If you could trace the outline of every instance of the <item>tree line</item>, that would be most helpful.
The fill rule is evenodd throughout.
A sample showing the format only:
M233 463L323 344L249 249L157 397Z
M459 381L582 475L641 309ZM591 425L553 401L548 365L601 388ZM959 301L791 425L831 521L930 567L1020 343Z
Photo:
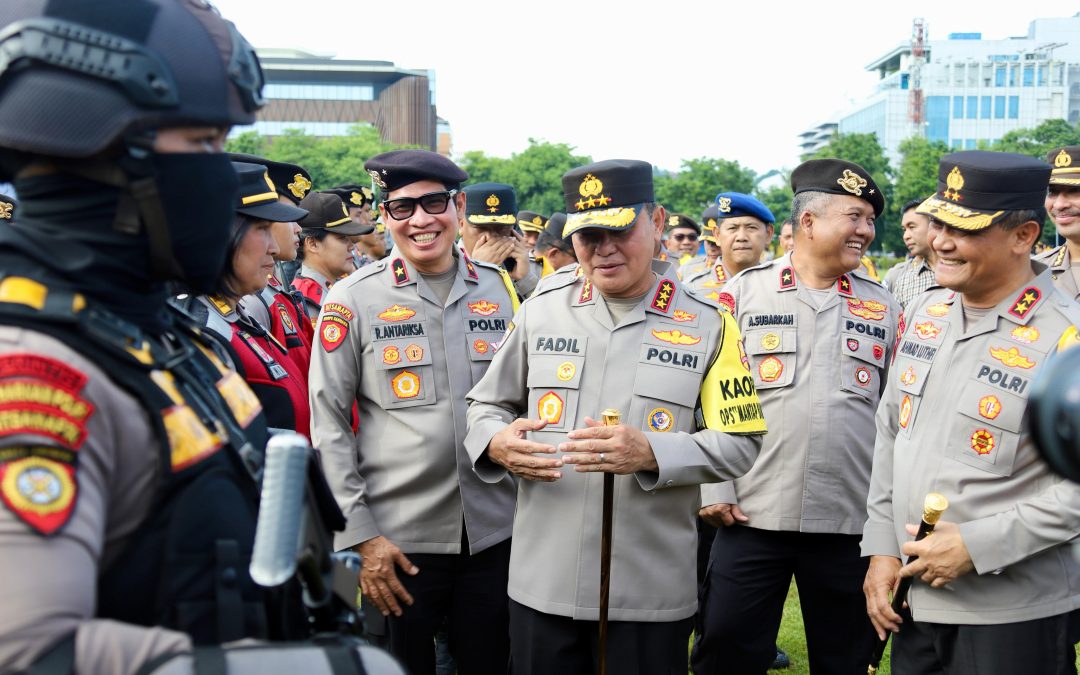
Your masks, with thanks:
M904 252L898 209L909 200L926 198L936 190L939 157L954 151L945 144L914 136L899 145L900 165L893 168L875 134L836 134L822 149L801 159L833 157L859 163L873 176L886 197L886 211L879 220L874 250L899 254ZM271 139L248 131L229 140L226 149L299 164L310 172L316 188L365 181L363 162L373 155L399 147L382 142L376 129L369 125L355 125L346 136L314 137L294 129ZM684 160L677 171L657 171L654 180L657 200L671 210L696 218L721 190L753 194L771 209L779 223L789 216L792 195L789 185L791 166L780 169L780 179L768 180L734 160L704 157ZM508 157L492 157L480 151L466 151L457 161L470 175L471 182L493 181L513 185L517 190L519 207L547 214L564 209L560 177L568 170L594 160L589 156L577 154L571 145L530 138L527 148ZM1046 121L1034 128L1012 130L995 142L980 144L980 149L1013 152L1041 158L1053 147L1080 144L1080 126L1058 119ZM1048 220L1044 228L1044 240L1053 241L1053 226Z

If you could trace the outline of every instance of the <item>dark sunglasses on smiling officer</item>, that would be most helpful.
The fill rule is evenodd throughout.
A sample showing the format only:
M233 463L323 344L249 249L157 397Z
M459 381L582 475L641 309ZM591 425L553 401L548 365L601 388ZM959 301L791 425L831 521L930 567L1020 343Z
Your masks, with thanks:
M413 215L418 204L427 214L434 215L442 214L447 210L449 202L458 191L454 190L427 193L418 197L406 197L384 201L383 205L387 213L396 220L406 220Z

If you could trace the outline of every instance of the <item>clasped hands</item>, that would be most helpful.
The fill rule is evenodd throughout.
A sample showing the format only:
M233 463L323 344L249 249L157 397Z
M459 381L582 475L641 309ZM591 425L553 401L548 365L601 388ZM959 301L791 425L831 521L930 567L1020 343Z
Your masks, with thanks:
M566 441L556 446L527 440L527 431L538 431L548 426L546 421L531 419L518 419L493 436L486 450L489 458L515 475L528 480L543 482L554 482L562 477L562 470L565 465L574 465L576 472L604 472L616 474L629 474L641 471L657 471L658 467L650 444L643 432L636 428L624 425L606 426L591 418L585 417L586 427L569 432ZM557 453L563 453L561 457L552 457Z

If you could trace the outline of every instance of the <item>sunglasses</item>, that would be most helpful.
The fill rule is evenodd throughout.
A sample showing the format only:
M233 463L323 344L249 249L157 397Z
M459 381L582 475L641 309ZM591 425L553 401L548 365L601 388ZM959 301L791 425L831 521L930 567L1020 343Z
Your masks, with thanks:
M418 204L427 214L434 215L442 214L446 211L451 200L458 191L453 190L427 193L418 197L407 197L384 201L383 205L387 213L396 220L404 220L409 218L413 215Z
M687 241L696 241L699 235L690 233L692 234L677 234L671 235L671 238L678 242Z

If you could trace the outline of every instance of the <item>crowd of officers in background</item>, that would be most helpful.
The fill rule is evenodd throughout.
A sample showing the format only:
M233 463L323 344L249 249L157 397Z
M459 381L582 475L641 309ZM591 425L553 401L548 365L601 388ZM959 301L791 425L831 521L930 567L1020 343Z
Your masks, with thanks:
M885 203L871 175L842 160L810 160L794 170L792 219L781 223L752 195L722 191L697 220L653 202L650 164L625 160L593 163L564 175L567 215L518 210L512 185L467 182L467 174L447 159L425 151L393 151L368 160L370 183L315 189L304 167L249 155L230 156L240 184L221 293L174 298L224 348L260 403L271 429L296 430L312 439L347 523L334 545L363 554L360 580L370 640L389 649L411 673L513 673L593 672L597 656L599 475L618 473L609 663L620 673L676 672L686 667L685 640L694 632L691 668L698 673L752 673L776 666L780 615L792 578L799 588L812 673L855 672L865 667L875 642L909 622L894 641L893 672L1071 672L1079 591L1067 543L1080 531L1080 490L1048 474L1021 421L1031 377L1056 350L1075 343L1080 311L1080 183L1070 161L1080 146L1052 151L1056 168L1016 155L967 151L942 158L939 193L899 207L908 256L879 279L867 253ZM925 491L945 492L955 503L930 544L907 544ZM1031 259L1044 212L1054 220L1065 243ZM900 574L920 579L903 614L892 612L887 599ZM615 434L594 421L610 402L629 413ZM18 220L16 201L4 199L3 217ZM901 552L920 560L901 569Z
M722 187L701 215L672 213L655 200L652 165L642 160L605 160L570 169L562 177L563 211L549 215L519 209L513 185L475 182L449 158L424 150L397 150L370 157L354 184L317 187L301 165L221 152L229 126L252 123L262 102L258 57L231 24L197 0L99 0L91 12L81 2L30 0L0 5L5 61L0 67L0 177L13 183L19 196L0 203L0 361L0 672L345 672L484 675L592 674L602 659L618 675L762 673L778 661L777 634L790 584L797 584L812 673L861 673L891 632L893 673L1073 673L1080 626L1080 560L1070 549L1080 530L1080 487L1052 473L1032 442L1025 409L1037 375L1080 341L1080 146L1056 147L1045 159L973 150L941 158L936 193L898 208L910 256L880 279L868 254L887 204L874 178L856 163L810 159L793 170L791 219L780 225L760 200ZM333 547L362 555L358 581L369 640L392 655L338 635L313 640L296 584L258 588L249 572L266 437L277 430L309 438L338 514ZM932 536L913 542L927 493L944 494L950 506ZM1047 215L1065 242L1032 258ZM913 579L906 606L896 612L889 597L901 578ZM604 522L611 523L610 560L600 556ZM601 616L602 574L610 579L610 598Z

